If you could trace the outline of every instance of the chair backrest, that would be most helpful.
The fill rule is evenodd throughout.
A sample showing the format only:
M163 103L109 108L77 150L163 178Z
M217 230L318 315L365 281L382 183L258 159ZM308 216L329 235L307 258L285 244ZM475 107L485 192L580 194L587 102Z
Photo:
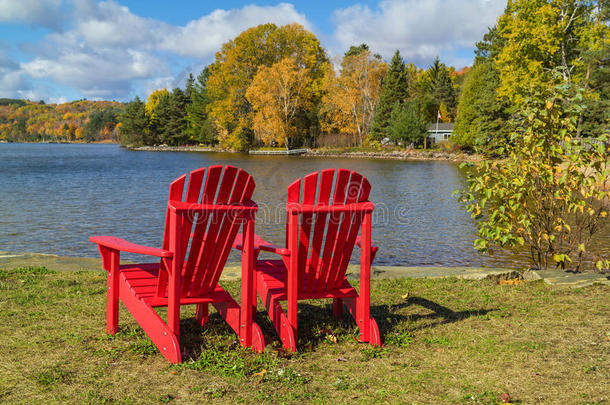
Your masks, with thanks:
M292 250L297 245L298 265L298 290L308 293L329 291L342 285L365 212L359 210L338 213L322 212L299 214L298 224L288 221L286 246ZM338 206L363 202L367 202L371 187L369 181L357 172L341 169L327 169L320 172L315 172L293 182L288 188L287 204L298 204L319 206ZM290 231L292 226L298 227L298 241L290 241L288 235L297 233Z
M196 297L213 291L217 284L239 229L241 222L229 212L211 212L192 216L184 216L182 220L182 239L180 244L181 250L175 256L183 259L182 276L182 296ZM190 203L227 205L246 202L251 199L255 186L252 176L241 169L231 166L216 165L191 171L185 193L186 175L183 175L170 184L169 200L180 201ZM169 220L170 214L168 209L166 218L163 248L169 249L170 229ZM158 294L165 294L165 280L160 276Z

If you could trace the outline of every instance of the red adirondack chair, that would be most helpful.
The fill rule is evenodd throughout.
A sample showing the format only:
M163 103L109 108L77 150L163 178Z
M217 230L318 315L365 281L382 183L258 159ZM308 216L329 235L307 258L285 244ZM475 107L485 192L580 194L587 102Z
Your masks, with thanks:
M186 174L171 183L162 249L142 246L112 236L92 236L89 240L98 245L102 258L103 267L107 272L107 332L112 335L118 331L118 304L120 299L166 359L174 363L181 362L179 338L180 305L197 304L196 319L201 324L208 322L208 304L212 304L240 338L241 344L259 351L264 350L264 338L258 325L253 322L252 306L256 298L253 286L254 252L253 248L254 226L254 217L257 207L250 199L254 190L255 184L251 176L243 170L230 166L210 166L204 181L205 167L190 173L186 194L183 198ZM236 302L218 283L234 240L242 224L245 241L242 251L242 271L241 308ZM161 261L154 263L119 265L121 251L159 257ZM168 306L167 322L163 321L154 308Z
M283 260L258 260L256 266L257 290L285 347L292 351L296 350L297 314L297 301L305 299L333 298L333 315L341 317L344 303L358 325L360 341L380 346L380 337L377 323L370 315L370 274L371 264L377 251L371 240L371 216L374 206L368 199L371 187L367 179L358 173L342 169L328 169L305 176L301 193L302 179L297 180L288 187L286 248L271 245L258 237L255 238L255 249L280 254ZM345 276L354 245L360 246L360 293L350 285ZM280 302L287 300L287 315L283 312ZM328 201L334 188L332 202Z

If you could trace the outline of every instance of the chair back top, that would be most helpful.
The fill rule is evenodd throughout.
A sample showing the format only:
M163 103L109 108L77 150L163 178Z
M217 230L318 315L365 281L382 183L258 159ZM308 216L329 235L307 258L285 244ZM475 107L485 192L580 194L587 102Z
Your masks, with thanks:
M195 297L210 293L215 289L239 229L241 222L232 212L215 211L205 213L181 216L182 224L182 239L179 245L182 250L174 255L183 260L182 275L182 297ZM243 170L232 166L217 165L191 171L186 185L186 173L171 183L169 193L169 200L179 201L196 204L228 205L250 202L255 186L252 176ZM170 245L170 211L168 207L165 226L163 248L168 249Z
M357 172L344 169L328 169L315 172L295 181L288 187L287 208L291 206L316 206L315 212L303 212L298 215L298 222L291 221L289 212L286 247L298 255L298 290L305 293L324 292L341 287L365 213L365 209L356 208L341 212L324 211L324 207L333 207L368 202L371 186L368 180ZM293 226L298 227L296 240L290 240L291 230Z

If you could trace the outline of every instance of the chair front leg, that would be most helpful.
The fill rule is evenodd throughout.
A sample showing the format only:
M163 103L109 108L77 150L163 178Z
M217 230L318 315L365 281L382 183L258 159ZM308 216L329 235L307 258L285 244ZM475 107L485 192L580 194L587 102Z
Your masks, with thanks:
M112 335L118 332L119 295L119 275L120 251L99 245L98 245L102 260L103 267L107 274L107 300L106 304L107 308L106 321L106 329L107 333Z
M182 234L181 229L182 218L174 211L170 209L170 249L174 254L169 267L171 271L168 282L168 308L167 325L177 339L179 339L180 307L180 301L182 289L181 284L182 261L178 252L181 252L181 238Z

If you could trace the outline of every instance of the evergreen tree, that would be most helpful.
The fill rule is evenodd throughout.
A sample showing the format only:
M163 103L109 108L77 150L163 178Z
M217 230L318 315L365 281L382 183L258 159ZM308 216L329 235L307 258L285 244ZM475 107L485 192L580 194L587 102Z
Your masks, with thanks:
M452 117L455 115L455 111L457 106L455 90L447 68L437 57L428 71L429 87L429 92L434 100L434 105L437 111L432 111L432 116L435 118L442 101L444 103ZM428 111L429 116L431 111Z
M170 145L180 145L185 144L187 139L184 132L186 127L186 98L184 93L180 88L175 88L171 93L165 94L160 97L159 102L155 109L154 114L157 120L156 132L158 137L159 142Z
M216 130L213 121L208 115L207 108L210 101L207 91L207 82L210 75L209 67L206 66L198 76L196 81L192 86L190 102L186 107L187 112L186 117L187 125L185 131L188 140L194 142L208 144L216 143Z
M412 100L401 104L396 102L392 111L388 126L385 131L386 136L396 144L402 142L405 146L418 143L426 138L427 134L427 121L423 113L419 102Z
M195 80L192 73L189 73L189 75L187 79L184 93L187 100L187 103L191 103L192 99L192 95L194 90L194 86Z
M148 120L145 109L145 104L136 95L136 98L126 106L125 111L120 116L121 126L119 130L121 144L128 145L140 145L145 143L144 141L145 135L148 131Z
M387 73L384 77L379 101L375 113L371 130L371 137L378 140L382 138L386 129L390 122L390 117L395 104L397 103L401 104L405 102L409 95L408 88L407 73L405 69L405 64L398 50L396 50Z

